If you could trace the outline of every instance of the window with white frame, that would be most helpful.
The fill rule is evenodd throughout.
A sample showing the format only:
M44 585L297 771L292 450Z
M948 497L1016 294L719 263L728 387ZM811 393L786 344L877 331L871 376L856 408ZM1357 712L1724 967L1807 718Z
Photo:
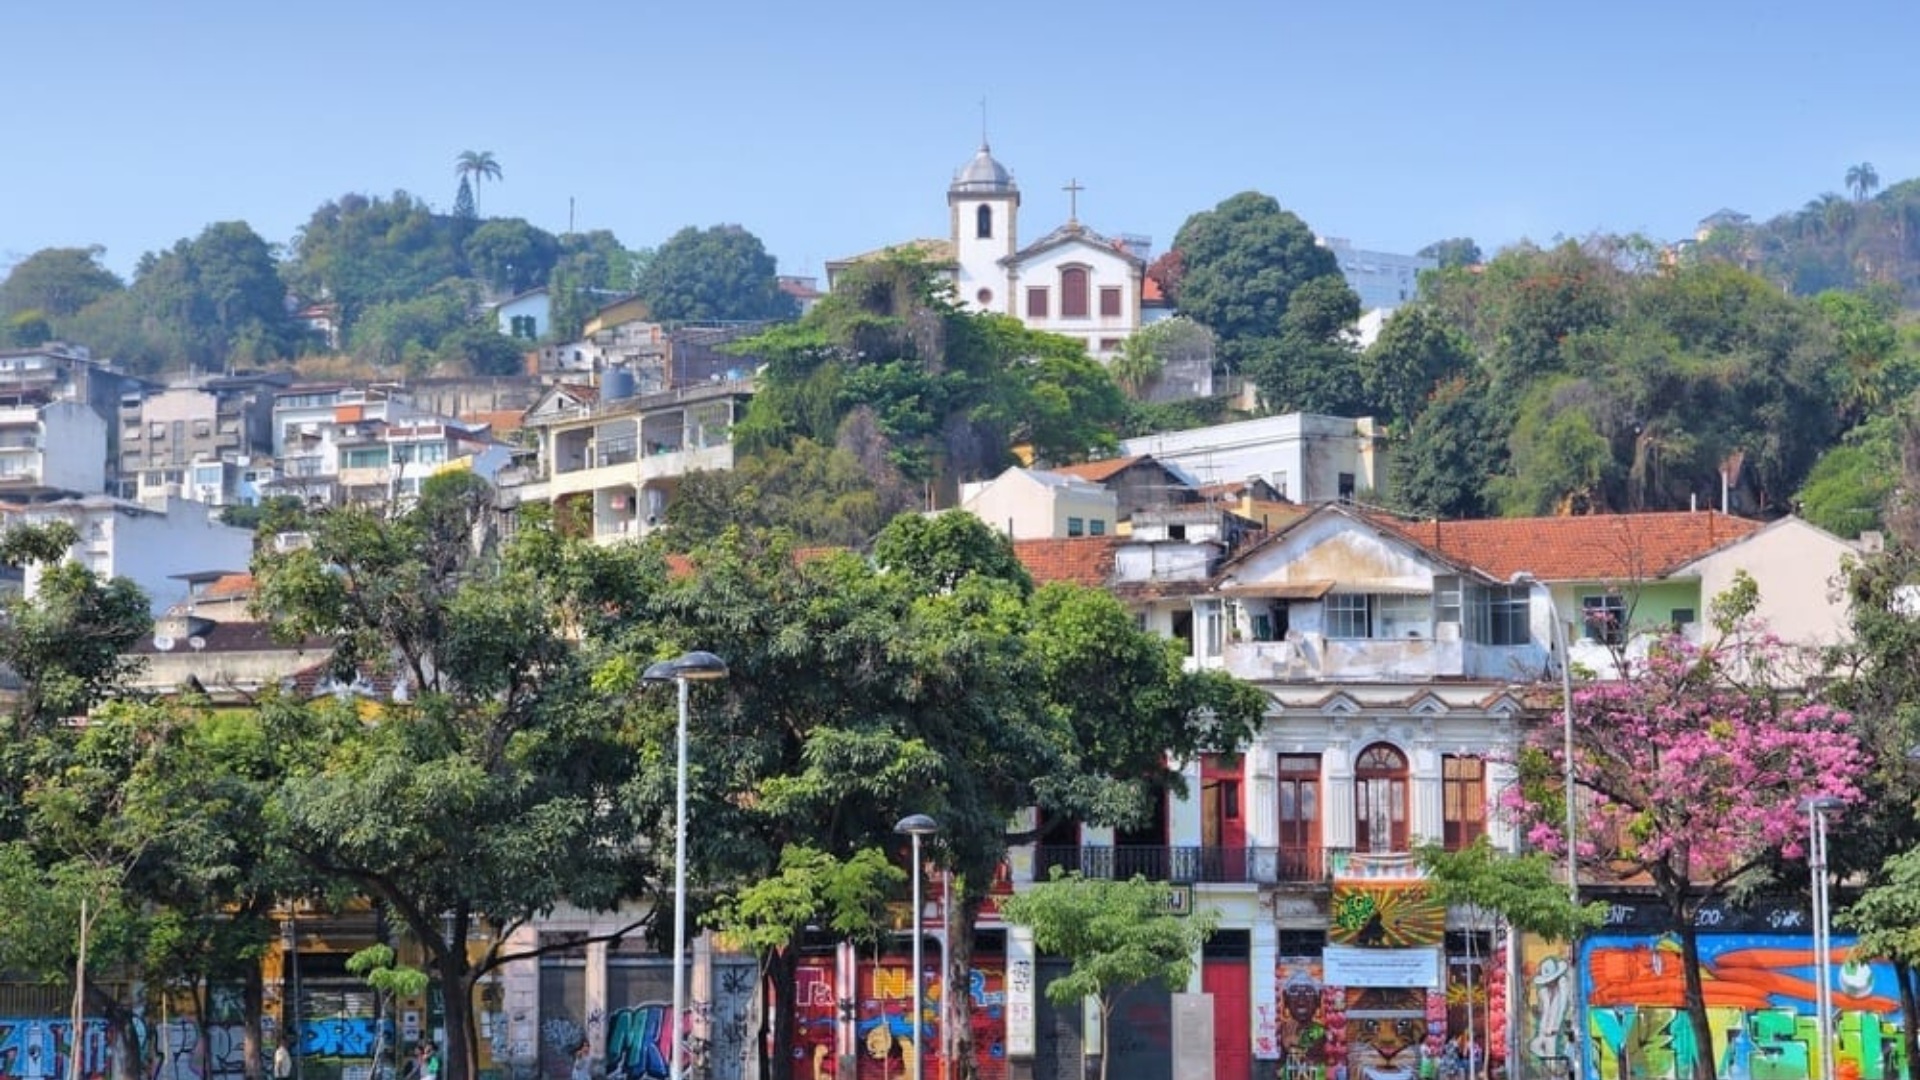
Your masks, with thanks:
M1194 613L1197 631L1196 638L1196 655L1203 658L1220 656L1222 649L1222 640L1224 632L1224 617L1221 605L1218 601L1203 600L1194 602Z
M1627 614L1624 597L1617 593L1581 596L1581 602L1585 635L1588 639L1609 645L1620 645L1626 640Z
M1469 640L1489 645L1523 645L1531 640L1530 617L1530 586L1497 585L1471 591L1468 632Z
M1426 594L1335 594L1325 597L1326 633L1330 639L1389 639L1426 638L1432 636L1433 598Z
M1460 623L1462 619L1462 586L1460 578L1456 575L1439 575L1434 578L1433 609L1433 618L1436 623Z
M1325 600L1325 616L1327 637L1337 639L1362 639L1372 636L1368 598L1365 594L1329 594Z
M1373 596L1375 612L1374 636L1385 639L1428 638L1432 636L1432 597L1424 594L1386 594Z

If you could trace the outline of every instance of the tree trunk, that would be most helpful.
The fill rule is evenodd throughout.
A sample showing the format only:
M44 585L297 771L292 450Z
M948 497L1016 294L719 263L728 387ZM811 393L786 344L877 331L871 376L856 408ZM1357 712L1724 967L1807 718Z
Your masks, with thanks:
M772 1001L771 1018L763 1017L763 1030L770 1019L772 1027L771 1060L762 1058L762 1076L770 1080L789 1080L794 1070L794 1047L797 1026L795 1013L797 1006L797 945L783 950L772 950L766 959L765 984L770 992ZM762 1038L761 1044L763 1056L768 1053L766 1040Z
M243 1073L245 1080L262 1080L262 1064L263 1042L262 1021L264 1010L264 979L260 964L244 965L241 972L243 1017Z
M1920 995L1916 995L1914 967L1896 960L1893 965L1898 984L1904 1024L1901 1037L1907 1065L1907 1077L1911 1080L1916 1074L1916 1066L1920 1064L1920 1030Z
M1684 985L1683 1000L1696 1045L1692 1075L1695 1080L1716 1080L1717 1063L1714 1059L1713 1041L1710 1020L1705 1004L1698 946L1698 932L1693 923L1692 912L1682 904L1677 932L1681 943Z
M435 963L444 1003L445 1044L442 1048L442 1080L477 1080L477 1039L472 1016L472 994L474 978L464 946L467 918L463 914L454 919L454 933Z
M946 1033L946 1042L952 1056L948 1064L948 1076L957 1080L978 1080L972 1035L970 990L974 951L974 928L985 897L974 897L970 890L960 887L959 911L953 911L953 889L949 889L947 929L948 943L943 994L945 1006L945 1024L952 1026ZM956 874L954 885L958 887L962 879Z

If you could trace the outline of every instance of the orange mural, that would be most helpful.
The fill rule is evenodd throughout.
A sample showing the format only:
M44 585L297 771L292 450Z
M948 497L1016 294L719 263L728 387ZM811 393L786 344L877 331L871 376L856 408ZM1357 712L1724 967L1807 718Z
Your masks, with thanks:
M1776 994L1798 1001L1813 1001L1817 989L1811 979L1789 970L1810 964L1810 951L1805 949L1753 947L1726 951L1703 959L1701 975L1706 1006L1760 1009L1777 1004ZM1589 1007L1621 1006L1683 1007L1684 997L1684 965L1676 941L1663 939L1630 947L1596 948L1590 954ZM1848 997L1853 1008L1883 1013L1899 1011L1898 1002L1878 995ZM1847 963L1851 949L1836 945L1832 961L1840 966Z

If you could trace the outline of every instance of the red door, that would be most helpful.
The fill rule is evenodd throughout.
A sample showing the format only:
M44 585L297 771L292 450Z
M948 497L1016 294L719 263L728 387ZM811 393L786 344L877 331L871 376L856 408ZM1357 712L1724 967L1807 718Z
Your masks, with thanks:
M1246 831L1241 794L1242 758L1238 755L1207 754L1202 759L1202 852L1203 881L1244 882L1246 878Z
M1215 1080L1251 1080L1251 1008L1248 965L1245 959L1204 960L1201 989L1212 996L1215 1049Z

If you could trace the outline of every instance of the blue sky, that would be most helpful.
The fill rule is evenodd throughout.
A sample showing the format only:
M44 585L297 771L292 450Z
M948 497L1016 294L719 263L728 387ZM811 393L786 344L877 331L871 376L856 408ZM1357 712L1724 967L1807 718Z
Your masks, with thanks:
M627 246L654 246L682 226L737 222L757 233L789 273L814 273L829 258L946 230L945 185L979 142L982 97L993 149L1023 187L1022 237L1035 238L1066 218L1065 182L1082 182L1081 219L1101 231L1147 233L1163 251L1186 216L1243 189L1267 191L1321 233L1380 250L1411 251L1437 238L1469 234L1485 247L1607 230L1675 238L1722 205L1765 218L1842 185L1848 165L1871 161L1885 184L1920 175L1919 5L1635 0L1424 3L1273 0L989 4L886 0L793 4L752 0L278 3L271 0L17 0L0 25L0 266L46 246L102 244L115 271L218 220L243 219L271 242L286 242L321 202L345 193L405 191L450 208L461 150L492 150L505 176L479 193L483 214L519 216L556 233L575 227L611 229Z

